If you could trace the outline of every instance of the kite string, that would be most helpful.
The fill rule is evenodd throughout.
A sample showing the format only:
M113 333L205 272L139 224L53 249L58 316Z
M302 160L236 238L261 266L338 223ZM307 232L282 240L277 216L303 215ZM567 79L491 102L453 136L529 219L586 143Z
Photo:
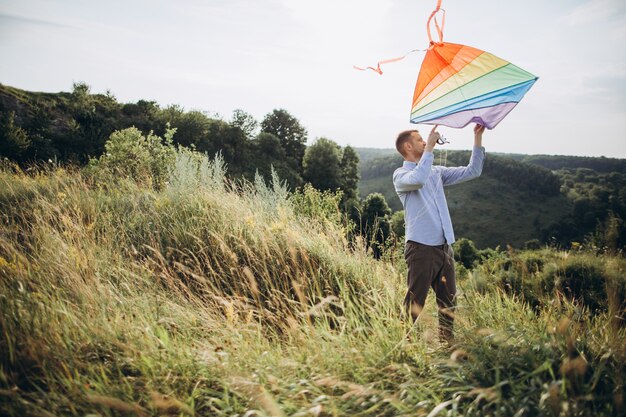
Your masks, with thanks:
M448 149L446 148L439 150L439 165L442 166L447 167L447 163Z

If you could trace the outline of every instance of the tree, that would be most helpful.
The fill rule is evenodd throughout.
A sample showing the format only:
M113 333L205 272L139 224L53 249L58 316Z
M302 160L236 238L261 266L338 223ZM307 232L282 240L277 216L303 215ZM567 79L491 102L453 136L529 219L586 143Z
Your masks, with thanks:
M121 107L112 94L91 94L89 85L83 82L73 84L72 98L69 106L71 115L75 122L70 128L71 133L59 141L59 149L65 160L73 160L77 162L86 162L90 156L103 154L106 140L119 126L119 114Z
M405 235L404 211L404 210L393 213L390 220L391 225L391 229L395 235L398 239L403 238Z
M221 120L211 120L206 138L198 148L199 151L206 151L211 157L220 151L224 159L228 165L230 173L236 175L242 175L245 170L247 164L254 163L248 154L249 150L248 146L248 142L243 131L237 127L234 127L227 123Z
M280 139L281 144L286 153L289 164L301 174L303 173L303 158L305 153L307 136L307 130L300 124L299 120L292 116L285 109L274 109L271 113L267 114L261 123L261 131L273 134Z
M342 187L341 162L341 148L334 141L324 138L318 138L314 144L307 148L303 160L304 176L304 180L310 183L316 188L323 191L327 190L334 191Z
M181 106L175 105L170 105L163 112L164 120L177 130L176 137L176 143L186 146L194 145L198 151L213 151L207 143L209 131L214 120L211 119L202 112L196 110L185 112Z
M362 233L366 238L373 251L376 258L381 256L385 243L390 234L391 229L390 224L390 219L391 211L383 195L379 193L371 193L364 200L362 208L362 219L361 221Z
M256 171L265 179L269 181L271 178L271 170L273 166L280 179L286 181L290 188L294 189L303 183L301 176L293 169L288 165L285 159L285 152L280 143L280 141L275 135L265 132L261 132L254 141L250 141L251 151L251 156L247 165L250 169L244 173L252 180Z
M73 82L72 88L73 87L72 95L76 98L82 98L87 99L90 94L91 89L89 85L86 83L81 81L79 82Z
M164 118L164 114L157 103L156 101L140 100L135 103L128 103L123 105L121 111L123 119L123 126L134 126L143 132L154 131L156 135L161 135L166 131L167 122Z
M341 186L343 193L342 206L349 200L356 199L358 194L359 172L359 157L355 150L351 146L347 146L343 149L343 153L340 165L341 173Z
M260 154L265 157L272 157L272 159L280 160L284 160L286 155L284 150L281 146L280 139L271 133L261 132L257 137L255 141L257 145L257 149Z
M254 137L258 127L258 123L254 117L250 114L240 109L235 109L233 112L231 121L230 122L230 126L237 127L245 133L246 137L250 139Z
M11 111L0 115L0 155L14 160L21 161L21 156L29 147L31 143L25 130L15 124L15 112Z
M363 203L363 207L362 214L364 223L369 224L374 224L376 218L382 218L391 215L391 210L388 205L384 196L380 193L370 193L365 199Z
M455 242L454 247L454 256L455 260L463 264L464 268L471 269L479 258L479 253L473 241L466 238L461 238Z
M32 101L30 115L30 119L25 120L22 127L27 133L31 143L30 147L22 156L24 161L32 161L54 159L58 159L58 150L55 145L59 135L54 129L55 126L59 126L57 110L52 102L42 98L38 98Z

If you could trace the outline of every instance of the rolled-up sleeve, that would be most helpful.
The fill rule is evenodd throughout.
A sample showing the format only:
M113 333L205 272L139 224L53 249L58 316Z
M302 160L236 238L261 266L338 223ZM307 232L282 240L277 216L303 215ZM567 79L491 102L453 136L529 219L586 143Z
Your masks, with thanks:
M485 155L485 148L481 146L473 146L469 164L463 167L456 167L444 168L442 171L443 186L456 184L476 178L481 175L483 167Z
M424 152L414 169L400 169L395 172L393 177L393 181L396 192L400 193L413 191L422 188L429 176L434 158L433 152Z

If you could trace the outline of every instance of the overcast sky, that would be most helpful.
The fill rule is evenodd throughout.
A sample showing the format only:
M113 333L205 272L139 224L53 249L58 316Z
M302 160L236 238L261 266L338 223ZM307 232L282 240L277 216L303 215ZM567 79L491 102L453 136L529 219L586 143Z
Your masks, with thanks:
M426 21L437 0L177 0L0 0L0 83L27 90L51 92L70 91L74 81L85 81L96 94L109 90L122 102L135 102L140 99L155 100L162 106L176 104L229 118L233 110L240 107L260 120L274 108L285 108L309 130L309 145L316 137L326 137L346 146L392 148L398 131L416 127L408 122L415 81L424 53L415 52L402 61L383 67L384 75L353 70L352 65L374 65L377 60L399 56L413 49L427 48ZM447 14L444 41L466 44L492 53L540 77L521 103L494 130L485 132L484 143L489 151L540 154L582 155L626 158L626 0L529 0L525 1L443 0ZM441 132L451 141L450 150L471 148L472 135L470 127L463 129L440 128ZM430 126L417 127L424 132Z

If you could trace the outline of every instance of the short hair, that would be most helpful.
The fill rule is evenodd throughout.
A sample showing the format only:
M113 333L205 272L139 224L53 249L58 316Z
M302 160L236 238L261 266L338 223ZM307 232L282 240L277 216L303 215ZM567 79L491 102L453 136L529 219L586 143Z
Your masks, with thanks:
M404 156L403 147L406 142L410 139L411 135L415 132L419 133L418 130L413 129L415 130L407 130L400 132L396 140L396 148L399 153Z

